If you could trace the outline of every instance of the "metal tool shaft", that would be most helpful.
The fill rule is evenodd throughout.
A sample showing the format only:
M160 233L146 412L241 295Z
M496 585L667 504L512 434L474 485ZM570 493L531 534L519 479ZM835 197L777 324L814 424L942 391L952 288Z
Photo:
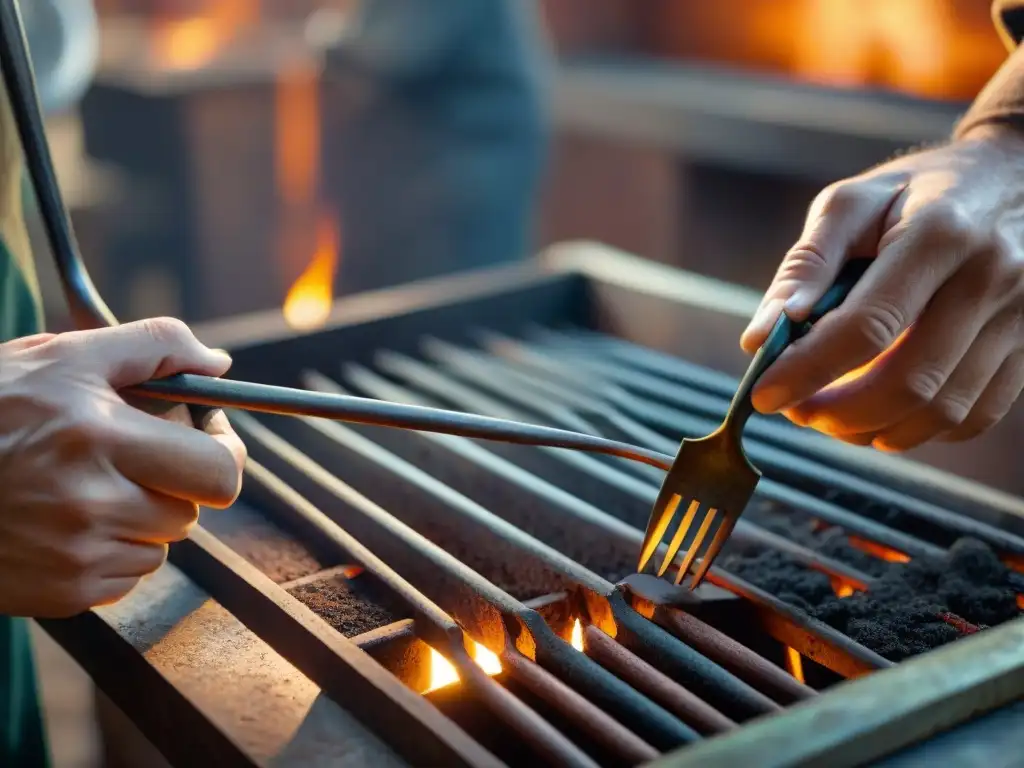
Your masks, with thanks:
M652 450L592 435L485 416L362 398L186 374L180 374L122 390L125 394L192 404L295 416L310 416L342 421L471 437L521 444L549 446L622 457L663 469L671 465L672 457Z

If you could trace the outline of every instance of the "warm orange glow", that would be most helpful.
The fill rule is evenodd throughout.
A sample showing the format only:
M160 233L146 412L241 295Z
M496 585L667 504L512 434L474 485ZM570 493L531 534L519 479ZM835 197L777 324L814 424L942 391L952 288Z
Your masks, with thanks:
M712 2L666 2L651 33L657 53L685 59L718 61L736 67L787 74L803 81L841 87L882 87L931 98L972 99L1005 59L1006 52L989 18L990 3L979 0L775 0L759 3L748 0L716 0Z
M258 18L258 0L212 0L200 11L188 17L158 19L153 27L151 41L151 50L155 63L168 69L185 71L199 69L210 64L240 30Z
M425 693L459 682L459 675L454 666L439 652L431 647L430 662L430 681ZM470 656L481 669L487 674L493 676L501 673L502 669L501 662L497 655L485 647L473 641L471 645Z
M909 562L911 558L906 554L877 543L856 537L850 536L849 541L852 546L866 553L888 562Z
M1018 594L1016 600L1019 609L1024 610L1024 595Z
M309 330L323 325L329 317L331 309L339 243L336 221L329 215L325 214L318 220L316 249L312 261L290 288L284 301L283 314L290 327L301 330Z
M787 646L786 651L786 661L787 669L792 676L801 683L805 683L805 681L802 664L802 656L797 650L791 647Z
M166 22L157 26L153 36L153 56L159 65L175 70L193 70L208 65L214 58L222 43L222 35L216 24L210 18L195 18Z
M312 202L316 194L317 172L320 160L320 113L317 69L300 61L281 74L276 85L275 130L275 157L278 190L286 206L306 206Z
M837 580L833 580L833 590L838 598L845 598L853 595L856 590L850 584Z
M584 651L583 634L582 626L578 617L575 621L571 631L570 641L572 646L579 651Z

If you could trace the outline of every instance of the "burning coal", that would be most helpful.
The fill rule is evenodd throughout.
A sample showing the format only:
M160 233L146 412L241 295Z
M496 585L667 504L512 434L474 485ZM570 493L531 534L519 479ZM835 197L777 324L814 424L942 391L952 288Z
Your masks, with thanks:
M729 553L722 563L728 570L839 630L861 644L896 662L952 641L980 627L996 625L1018 617L1020 610L1010 571L985 543L966 538L958 540L943 557L884 558L874 551L866 552L854 545L844 532L834 528L816 532L814 521L801 522L780 509L763 507L748 512L748 517L759 524L874 577L869 591L836 590L830 576L807 568L785 554L766 550Z

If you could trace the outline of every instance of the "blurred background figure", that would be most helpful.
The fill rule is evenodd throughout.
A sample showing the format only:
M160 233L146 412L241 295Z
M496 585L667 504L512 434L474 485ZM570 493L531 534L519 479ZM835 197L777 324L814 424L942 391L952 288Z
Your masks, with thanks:
M482 2L478 0L369 0L361 5L351 33L339 49L338 66L360 91L344 133L337 176L344 248L339 280L346 293L525 258L533 248L535 213L549 132L545 96L550 74L534 3L509 0Z

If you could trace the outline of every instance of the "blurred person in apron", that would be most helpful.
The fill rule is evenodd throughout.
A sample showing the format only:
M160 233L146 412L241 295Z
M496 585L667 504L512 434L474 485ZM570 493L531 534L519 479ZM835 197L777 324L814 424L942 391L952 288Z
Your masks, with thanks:
M548 101L553 66L536 1L530 0L362 0L331 74L349 82L348 108L340 139L340 157L330 158L326 176L341 209L342 249L337 288L345 294L527 258L533 249L534 221L551 132Z

